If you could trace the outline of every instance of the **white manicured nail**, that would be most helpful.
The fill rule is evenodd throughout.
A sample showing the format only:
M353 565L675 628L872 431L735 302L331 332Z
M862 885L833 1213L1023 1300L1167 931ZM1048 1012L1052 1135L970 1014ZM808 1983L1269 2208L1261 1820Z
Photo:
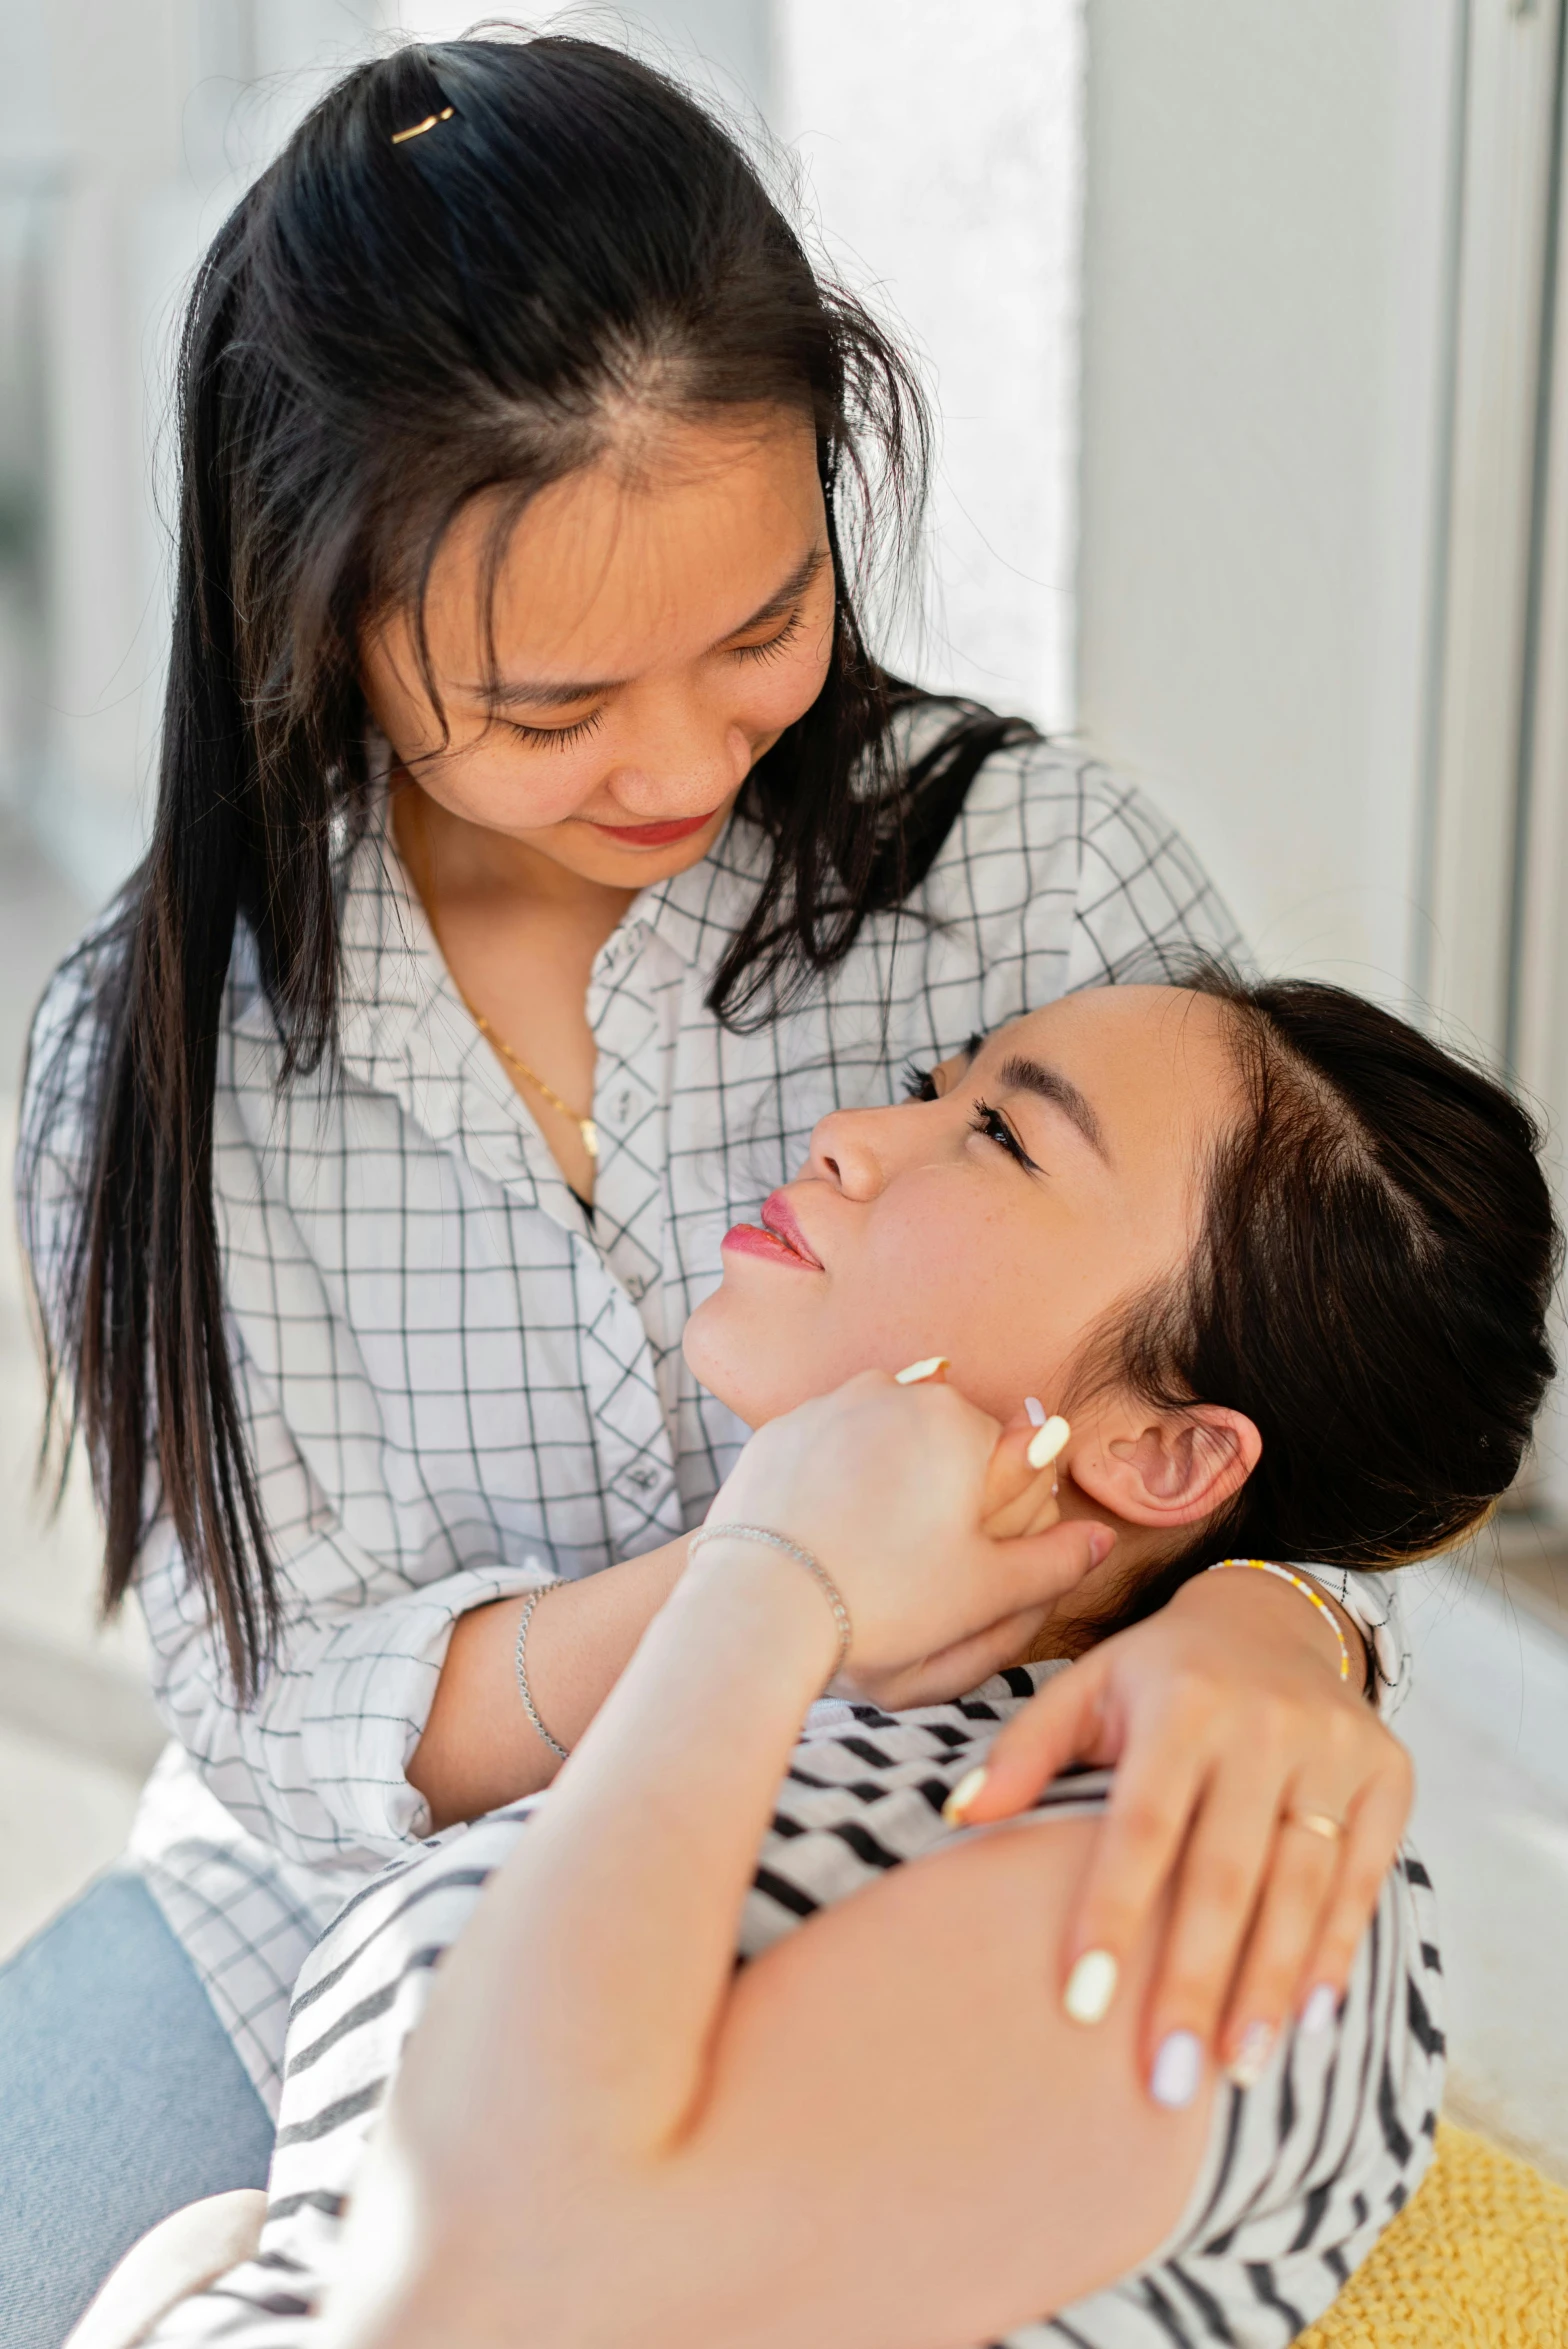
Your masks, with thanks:
M1227 2076L1233 2085L1245 2090L1254 2087L1267 2067L1276 2037L1275 2027L1261 2021L1254 2021L1245 2031L1236 2056L1228 2067Z
M1311 1993L1302 2011L1299 2026L1302 2033L1311 2036L1325 2032L1333 2023L1337 2015L1338 1999L1332 1984L1320 1983Z
M1039 1427L1030 1441L1026 1455L1028 1465L1035 1470L1042 1469L1059 1455L1071 1433L1069 1423L1061 1416L1052 1416Z
M988 1771L983 1767L975 1767L963 1776L950 1792L943 1806L942 1816L949 1824L962 1824L967 1811L986 1782Z
M895 1375L895 1382L905 1385L924 1382L948 1366L949 1358L939 1356L918 1361L908 1366Z
M1115 1957L1106 1950L1090 1950L1081 1955L1070 1972L1063 1995L1064 2009L1070 2019L1084 2025L1097 2025L1108 2012L1116 1991L1119 1970Z
M1167 2035L1156 2055L1150 2079L1150 2092L1153 2100L1168 2109L1179 2110L1190 2104L1196 2094L1201 2074L1201 2047L1198 2039L1192 2031L1178 2030Z
M1037 1397L1027 1396L1024 1400L1024 1405L1029 1422L1036 1428L1046 1425L1047 1415L1043 1404Z

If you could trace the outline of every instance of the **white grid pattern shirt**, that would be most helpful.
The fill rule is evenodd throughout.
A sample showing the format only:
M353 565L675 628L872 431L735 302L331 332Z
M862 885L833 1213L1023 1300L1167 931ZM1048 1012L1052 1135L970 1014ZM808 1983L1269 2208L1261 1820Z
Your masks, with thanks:
M1230 946L1234 928L1187 848L1132 789L1066 749L1034 742L991 756L910 909L869 918L847 959L798 1006L753 1034L725 1031L704 1002L714 970L753 898L766 849L738 818L703 863L640 894L595 960L587 1006L597 1048L594 1112L601 1140L592 1218L564 1183L529 1113L455 993L381 820L353 852L344 880L341 1077L299 1080L278 1096L279 1036L243 935L236 949L219 1046L214 1165L232 1355L285 1604L280 1651L257 1701L238 1705L205 1607L166 1528L155 1528L140 1563L139 1592L156 1656L155 1694L174 1741L148 1787L132 1845L260 2092L275 2111L289 1992L307 1950L346 1896L430 1827L406 1774L458 1616L554 1576L576 1577L663 1543L700 1519L745 1437L739 1421L693 1382L678 1347L686 1315L718 1278L721 1234L799 1167L815 1120L832 1107L897 1098L905 1061L929 1062L1027 1009L1125 970L1153 951ZM79 1190L94 955L90 940L51 984L36 1023L17 1173L23 1234L48 1309Z

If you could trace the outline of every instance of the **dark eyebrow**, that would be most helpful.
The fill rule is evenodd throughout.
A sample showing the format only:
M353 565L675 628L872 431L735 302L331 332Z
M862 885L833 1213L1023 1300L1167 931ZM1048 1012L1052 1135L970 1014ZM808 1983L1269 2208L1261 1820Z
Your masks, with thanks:
M1060 1109L1076 1127L1087 1143L1103 1161L1109 1162L1109 1155L1100 1123L1091 1105L1079 1088L1059 1071L1024 1055L1012 1055L1004 1062L1000 1072L1000 1082L1006 1088L1032 1093Z
M469 689L496 708L523 703L538 710L565 707L608 694L627 680L619 679L556 683L526 680L499 680L494 686ZM825 543L814 546L778 588L749 616L717 641L721 644L785 614L815 580L829 557Z

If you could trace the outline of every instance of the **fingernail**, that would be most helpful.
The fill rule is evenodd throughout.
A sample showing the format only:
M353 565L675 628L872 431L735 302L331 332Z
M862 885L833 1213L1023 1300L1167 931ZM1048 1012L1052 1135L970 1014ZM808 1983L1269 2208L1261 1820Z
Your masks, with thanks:
M1152 2099L1167 2109L1180 2110L1190 2104L1197 2092L1201 2070L1201 2047L1197 2036L1189 2030L1177 2030L1167 2035L1157 2052L1150 2078L1150 2091Z
M1094 1526L1089 1533L1089 1547L1093 1565L1097 1567L1104 1562L1114 1547L1116 1537L1110 1529L1102 1526Z
M1064 2009L1070 2019L1084 2025L1097 2025L1108 2012L1116 1991L1119 1971L1115 1957L1108 1951L1096 1949L1083 1953L1071 1969L1063 1994Z
M1302 2010L1299 2027L1302 2033L1311 2036L1320 2034L1330 2028L1336 2018L1338 2003L1337 1993L1331 1984L1321 1983L1313 1989Z
M906 1385L924 1382L948 1366L949 1358L937 1356L915 1362L895 1374L895 1382Z
M1039 1426L1030 1441L1026 1456L1028 1464L1033 1469L1041 1469L1058 1456L1071 1434L1069 1423L1061 1416L1052 1416Z
M1037 1397L1027 1396L1024 1400L1025 1410L1030 1423L1038 1429L1046 1424L1047 1416L1043 1404Z
M1227 2076L1233 2085L1244 2090L1254 2087L1267 2067L1276 2036L1274 2026L1261 2021L1253 2021L1244 2032L1236 2055L1227 2069Z
M949 1824L961 1824L969 1807L977 1797L987 1780L988 1772L985 1767L975 1767L963 1776L950 1792L943 1806L942 1816Z

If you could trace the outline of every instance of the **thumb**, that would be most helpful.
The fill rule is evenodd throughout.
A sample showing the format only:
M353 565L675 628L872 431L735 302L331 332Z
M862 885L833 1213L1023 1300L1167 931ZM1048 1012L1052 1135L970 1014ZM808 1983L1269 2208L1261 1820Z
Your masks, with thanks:
M1099 1648L1057 1674L1001 1732L990 1749L983 1771L976 1771L954 1793L963 1800L949 1802L950 1813L967 1825L1008 1818L1028 1808L1048 1783L1075 1761L1105 1765L1116 1758L1109 1746L1102 1705L1108 1674Z
M1075 1589L1102 1563L1114 1545L1112 1530L1091 1520L1074 1519L1051 1524L1043 1531L988 1541L989 1557L984 1573L987 1602L995 1600L995 1618L1056 1602Z

